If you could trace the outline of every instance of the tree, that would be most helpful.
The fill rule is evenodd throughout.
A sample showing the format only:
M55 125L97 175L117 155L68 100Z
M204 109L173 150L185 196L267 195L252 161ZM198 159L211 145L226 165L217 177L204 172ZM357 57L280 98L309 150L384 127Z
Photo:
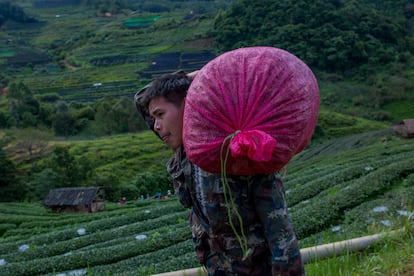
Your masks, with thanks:
M111 134L113 129L113 122L111 114L112 105L109 101L105 100L100 100L102 101L97 102L96 107L95 117L95 121L97 128L98 133L105 134Z
M132 186L137 189L137 193L142 194L154 194L158 192L166 192L171 186L171 181L167 173L163 173L159 174L145 172L138 174L129 181L126 186Z
M0 201L5 202L13 201L22 199L25 194L26 190L20 179L18 177L19 173L15 165L7 156L3 149L0 149Z
M129 8L128 7L127 3L123 0L86 0L84 4L91 6L96 9L98 9L100 13L110 12L112 13L116 13L120 11L125 8Z
M29 199L34 200L41 200L45 198L45 197L51 189L58 188L60 183L59 181L60 179L59 175L52 169L50 168L46 168L41 171L37 173L36 173L32 176L32 180L29 183L30 188L31 186L31 191L29 195Z
M302 59L311 66L328 71L344 71L368 64L379 65L397 61L399 56L405 53L414 53L414 47L412 43L412 35L409 28L409 14L405 13L407 1L382 1L380 6L373 0L355 0L347 1L333 0L299 1L283 0L279 1L265 0L259 1L237 0L232 3L226 11L219 13L215 20L214 27L214 39L220 51L226 51L245 46L266 45L286 49Z
M59 176L59 187L72 186L78 186L77 181L79 178L78 166L76 161L74 157L70 154L68 148L64 147L56 147L53 151L52 161L49 167L53 169Z
M0 187L4 187L11 184L15 180L15 176L17 171L13 162L8 159L6 154L3 149L0 149L0 168L1 166L0 175Z
M34 160L42 155L48 147L48 141L52 138L52 134L46 131L43 131L39 129L31 128L24 128L26 129L17 130L15 133L15 137L17 141L16 145L14 147L16 151L23 152L27 152L29 162L33 164Z
M53 127L56 135L61 136L67 136L76 134L75 124L75 120L68 107L65 102L62 102L58 104L56 114L54 118Z
M22 8L14 4L9 1L4 1L6 2L0 2L0 27L6 20L10 19L19 22L26 23L37 22L37 21L34 17L29 16L24 12Z
M0 111L0 128L9 128L12 124L12 119L9 114L4 112Z
M110 134L125 133L145 129L147 129L145 123L139 115L136 110L134 105L129 98L123 97L117 99L106 99L102 100L95 105L96 110L95 117L95 123L97 127L97 131L100 133L110 135Z
M14 120L15 126L19 128L22 127L33 127L38 125L37 117L39 114L40 109L40 105L38 101L34 97L32 91L22 82L18 82L10 84L7 96L9 99L10 109L10 113Z
M53 151L53 155L51 160L47 167L52 169L59 175L59 180L57 186L62 187L81 186L89 181L94 175L94 170L91 162L87 159L76 160L74 156L70 154L68 147L56 147Z

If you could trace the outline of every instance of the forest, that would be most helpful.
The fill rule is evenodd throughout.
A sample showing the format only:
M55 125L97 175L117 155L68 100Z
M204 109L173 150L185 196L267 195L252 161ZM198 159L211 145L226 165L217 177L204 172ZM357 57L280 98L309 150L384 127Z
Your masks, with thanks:
M215 38L221 50L225 50L254 45L271 45L286 49L294 53L315 68L329 72L339 72L344 73L360 67L380 66L395 62L405 63L414 52L413 29L414 3L410 1L371 1L367 0L353 1L342 1L338 0L324 1L251 1L243 0L236 2L227 10L218 15L215 22Z

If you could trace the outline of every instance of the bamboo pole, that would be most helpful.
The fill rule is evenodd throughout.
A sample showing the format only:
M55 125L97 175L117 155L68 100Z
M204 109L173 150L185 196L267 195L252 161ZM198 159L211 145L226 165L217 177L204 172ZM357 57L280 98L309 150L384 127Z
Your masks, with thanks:
M306 264L319 260L334 256L337 256L345 252L352 252L362 250L377 242L387 236L393 235L401 232L405 230L401 229L381 234L376 234L332 243L301 249L301 252L303 263ZM204 276L208 275L205 269L201 267L179 271L169 272L160 274L152 275L155 276Z
M208 274L206 270L202 267L198 267L200 268L193 268L179 271L169 272L160 274L156 274L152 276L207 276Z
M304 264L310 263L316 260L320 260L326 258L340 255L346 252L353 252L365 249L374 243L377 242L387 236L395 234L403 230L397 230L395 231L391 231L387 233L371 235L337 242L301 249L302 260Z

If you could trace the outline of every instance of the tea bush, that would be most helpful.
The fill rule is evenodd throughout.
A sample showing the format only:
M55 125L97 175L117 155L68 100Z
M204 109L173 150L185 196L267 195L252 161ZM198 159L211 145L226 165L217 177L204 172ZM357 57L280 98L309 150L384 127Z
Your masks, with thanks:
M3 234L0 238L0 275L55 275L59 273L88 273L92 275L145 275L189 268L199 266L193 248L190 229L186 220L189 211L183 208L175 198L170 200L157 200L129 201L123 205L108 202L106 210L98 213L84 214L80 213L56 214L48 212L40 205L29 203L0 203L0 230ZM350 238L372 233L373 229L399 229L413 212L414 200L413 176L414 172L414 140L404 139L391 135L386 131L379 131L340 138L317 145L313 145L297 156L288 164L284 182L291 219L302 245L308 246Z

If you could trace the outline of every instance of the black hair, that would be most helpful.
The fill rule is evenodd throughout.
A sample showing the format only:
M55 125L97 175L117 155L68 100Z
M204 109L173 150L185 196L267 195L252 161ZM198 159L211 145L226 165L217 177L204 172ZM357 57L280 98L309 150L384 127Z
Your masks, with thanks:
M162 75L136 93L135 98L135 104L139 112L146 122L149 128L153 130L154 126L149 114L148 107L151 100L157 97L164 97L167 101L172 103L180 107L182 103L187 94L187 92L192 80L190 79L184 71L178 71L176 72Z

